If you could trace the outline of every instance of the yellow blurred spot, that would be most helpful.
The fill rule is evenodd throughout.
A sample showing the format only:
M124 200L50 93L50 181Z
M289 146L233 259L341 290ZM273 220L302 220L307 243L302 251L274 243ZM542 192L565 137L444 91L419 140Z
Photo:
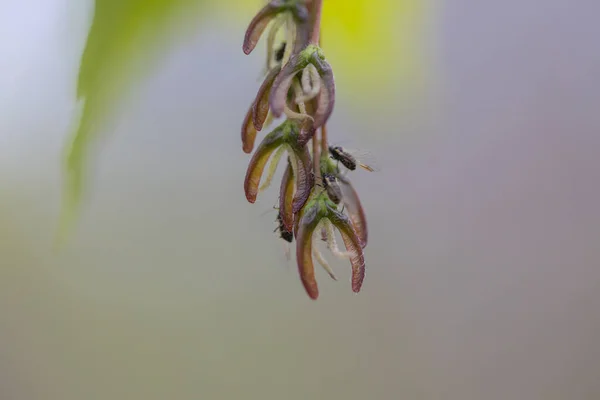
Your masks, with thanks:
M362 94L381 93L393 88L397 88L398 84L405 86L418 75L421 59L416 42L422 23L424 7L422 0L371 1L367 0L325 0L322 25L323 47L334 69L338 81L353 95Z

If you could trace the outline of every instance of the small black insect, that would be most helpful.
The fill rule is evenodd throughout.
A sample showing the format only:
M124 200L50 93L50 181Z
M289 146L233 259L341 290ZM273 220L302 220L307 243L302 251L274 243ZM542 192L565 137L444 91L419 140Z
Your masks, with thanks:
M356 170L357 166L359 166L365 170L371 172L378 171L379 169L376 162L369 152L352 151L345 149L340 146L329 146L330 157L343 164L348 169L352 171Z
M279 231L280 237L282 239L290 243L293 241L293 233L287 230L284 225L280 214L278 212L277 217L277 219L278 225L275 230L275 231Z
M335 175L326 173L327 174L323 174L323 185L325 189L330 200L336 204L340 203L342 199L342 192Z
M357 164L356 158L347 152L340 146L329 146L329 150L331 157L337 161L341 162L346 168L352 171L356 170Z
M279 63L280 62L282 61L285 53L286 47L286 42L282 42L282 43L279 48L275 51L275 61Z

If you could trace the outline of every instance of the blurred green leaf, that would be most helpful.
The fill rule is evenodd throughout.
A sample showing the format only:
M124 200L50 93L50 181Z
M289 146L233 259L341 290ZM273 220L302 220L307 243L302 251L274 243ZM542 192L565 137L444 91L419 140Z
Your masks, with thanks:
M190 22L197 23L207 3L207 0L96 0L93 20L81 61L77 86L77 95L81 105L80 117L76 124L66 151L63 203L59 240L63 240L73 222L82 199L86 157L92 141L98 134L107 117L115 108L126 93L149 72L150 68L156 65L155 58L163 46L169 43L173 34L182 34L181 29L191 26Z

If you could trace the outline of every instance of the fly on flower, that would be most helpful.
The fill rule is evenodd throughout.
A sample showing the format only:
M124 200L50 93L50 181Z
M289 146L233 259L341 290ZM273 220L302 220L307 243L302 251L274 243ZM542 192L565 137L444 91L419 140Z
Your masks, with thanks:
M292 231L287 229L280 214L278 212L277 217L277 227L274 229L279 233L279 237L286 242L285 244L284 253L288 262L290 258L290 249L288 244L293 242L294 237Z
M371 172L379 171L380 169L375 159L371 153L367 151L355 150L348 149L344 147L329 145L329 152L332 158L340 163L349 170L354 171L359 166L365 170Z
M286 226L281 213L277 206L273 206L273 208L266 211L261 214L261 217L276 211L277 213L275 220L275 227L273 231L282 242L283 245L285 258L289 261L291 257L290 252L290 246L294 239L294 234L291 229Z
M336 205L341 204L343 212L348 215L357 234L361 241L363 248L366 247L368 239L368 232L366 216L357 192L355 190L346 174L342 174L336 162L325 154L321 157L320 164L321 175L323 178L323 184L326 193L330 200Z
M338 178L334 174L330 173L323 173L322 175L323 181L323 185L326 191L328 196L333 203L337 205L341 202L343 194L342 193L341 188L339 184Z
M278 226L274 229L279 233L279 237L285 241L289 243L292 243L293 239L293 233L286 228L283 222L281 215L278 212L277 217L277 219L276 219Z

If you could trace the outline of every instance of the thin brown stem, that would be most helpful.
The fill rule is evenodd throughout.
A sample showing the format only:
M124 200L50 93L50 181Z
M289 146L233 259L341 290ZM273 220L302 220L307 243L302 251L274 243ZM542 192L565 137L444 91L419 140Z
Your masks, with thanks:
M315 39L315 29L316 31L316 42L322 47L322 37L320 34L320 23L322 11L322 0L315 0L314 8L316 9L315 14L315 26L313 26L313 39ZM328 148L327 129L326 124L323 124L321 128L321 151L324 155L328 152ZM324 91L324 88L320 89Z
M320 34L323 0L311 0L312 27L309 42L316 45L320 45ZM316 131L312 139L313 167L313 171L315 178L315 180L320 179L320 156L319 135L319 131ZM322 138L320 142L324 149L323 151L328 151L325 126L320 130Z
M327 131L326 124L324 124L321 128L321 151L322 153L326 153L330 150L328 150L328 146Z
M318 132L315 132L315 133L312 139L313 164L313 171L315 179L316 180L318 180L320 176L320 158L319 145Z
M320 33L322 10L323 0L312 0L312 18L313 16L312 25L312 29L310 39L310 43L318 46L320 38Z

